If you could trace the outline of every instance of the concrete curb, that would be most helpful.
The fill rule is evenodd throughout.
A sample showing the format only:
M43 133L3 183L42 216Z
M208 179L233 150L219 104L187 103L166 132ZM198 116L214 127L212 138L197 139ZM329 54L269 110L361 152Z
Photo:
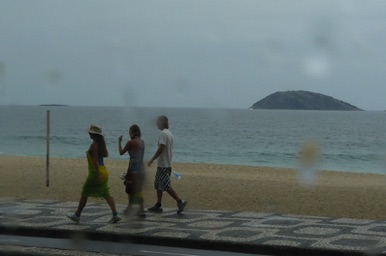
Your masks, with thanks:
M112 234L112 233L92 231L84 231L64 230L27 227L10 226L0 225L0 233L7 235L15 235L41 237L59 238L70 239L75 237L79 239L85 239L97 241L103 241L125 243L146 244L163 246L210 250L233 252L252 254L278 255L289 256L350 256L363 256L370 255L363 252L357 252L342 250L320 249L303 248L287 246L257 245L237 242L209 241L194 239L188 239L164 237L153 237L144 235ZM370 254L373 256L385 254Z

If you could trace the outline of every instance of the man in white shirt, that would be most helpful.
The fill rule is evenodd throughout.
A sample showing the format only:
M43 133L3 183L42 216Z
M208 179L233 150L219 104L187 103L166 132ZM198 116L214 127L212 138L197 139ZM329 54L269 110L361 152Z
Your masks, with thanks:
M173 141L173 135L169 129L168 118L165 116L160 116L157 120L157 127L161 131L158 138L158 148L156 152L148 163L149 168L158 157L157 173L156 174L154 186L157 191L157 203L152 207L147 209L149 211L159 213L163 212L162 205L162 200L163 192L166 191L170 196L176 200L178 209L177 213L179 214L182 213L187 203L178 196L176 192L171 186L172 159Z

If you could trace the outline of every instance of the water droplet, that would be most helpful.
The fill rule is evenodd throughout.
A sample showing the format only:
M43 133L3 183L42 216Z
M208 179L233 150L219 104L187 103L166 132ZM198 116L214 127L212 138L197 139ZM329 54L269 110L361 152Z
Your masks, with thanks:
M57 84L61 79L61 73L59 71L55 70L48 70L46 74L48 82L51 84Z
M0 61L0 81L4 78L5 72L5 63Z
M318 177L318 171L320 156L320 148L317 142L313 140L308 140L303 144L299 154L299 166L298 170L300 182L305 185L313 185L316 181Z

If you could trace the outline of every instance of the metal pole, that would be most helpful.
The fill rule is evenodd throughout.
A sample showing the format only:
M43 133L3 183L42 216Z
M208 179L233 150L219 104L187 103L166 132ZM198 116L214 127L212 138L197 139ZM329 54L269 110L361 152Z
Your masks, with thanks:
M50 135L50 110L47 110L47 128L46 145L46 187L49 187L50 180L49 177L49 153Z

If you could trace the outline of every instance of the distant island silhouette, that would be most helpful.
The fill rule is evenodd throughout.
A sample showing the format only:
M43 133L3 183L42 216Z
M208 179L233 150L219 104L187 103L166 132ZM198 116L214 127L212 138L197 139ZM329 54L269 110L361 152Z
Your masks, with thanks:
M57 107L64 106L68 107L70 105L60 104L42 104L38 106L50 106Z
M326 95L321 94L307 91L282 91L280 92L276 92L268 96L252 105L249 109L266 109L299 110L326 110L349 111L363 111L357 107L350 104Z

